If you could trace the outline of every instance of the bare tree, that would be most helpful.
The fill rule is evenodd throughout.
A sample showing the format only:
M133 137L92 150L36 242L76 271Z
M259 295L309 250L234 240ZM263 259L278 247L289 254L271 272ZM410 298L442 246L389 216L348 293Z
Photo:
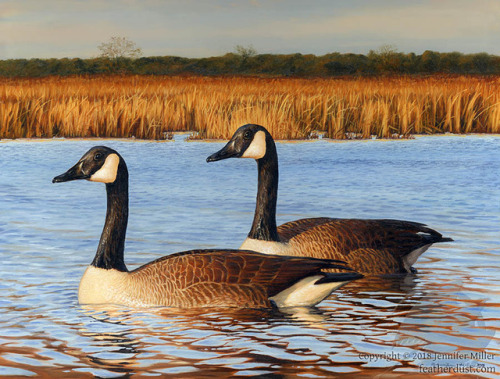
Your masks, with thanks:
M106 58L112 59L127 58L139 58L142 54L142 49L136 46L135 42L130 40L125 37L112 36L108 42L101 43L98 48L101 52L101 57Z
M257 54L257 50L252 46L254 45L249 45L246 47L245 47L241 45L237 45L236 44L235 49L236 54L240 56L245 60L250 57L254 56Z
M399 52L395 46L388 44L380 46L376 51L370 50L368 57L377 63L378 68L380 71L395 72L400 71L403 60L403 54Z

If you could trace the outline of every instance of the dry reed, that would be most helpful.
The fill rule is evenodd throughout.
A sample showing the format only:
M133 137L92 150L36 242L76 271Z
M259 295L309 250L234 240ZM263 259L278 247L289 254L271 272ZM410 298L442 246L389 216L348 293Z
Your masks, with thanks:
M298 79L180 77L110 76L31 79L0 79L0 138L43 137L132 137L144 139L162 139L172 131L196 131L204 138L228 139L237 127L246 123L257 123L266 126L277 139L294 139L307 138L313 130L325 130L328 137L342 139L352 135L367 138L373 135L380 137L403 136L449 132L456 133L500 133L500 78L469 77Z

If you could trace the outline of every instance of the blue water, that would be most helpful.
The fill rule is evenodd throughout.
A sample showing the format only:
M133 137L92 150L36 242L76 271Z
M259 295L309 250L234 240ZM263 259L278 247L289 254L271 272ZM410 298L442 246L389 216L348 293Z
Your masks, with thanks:
M375 141L278 143L280 178L277 222L315 216L406 219L425 223L456 241L435 245L415 263L419 274L398 278L369 278L347 285L315 308L282 311L205 309L201 310L150 309L136 310L118 307L84 307L77 304L77 288L82 273L93 257L105 218L105 185L80 181L52 185L51 179L71 167L90 147L101 143L118 150L127 162L130 174L130 214L125 260L130 269L167 254L195 248L238 247L251 226L255 201L257 174L254 160L235 159L206 164L205 157L222 147L223 143L185 142L178 135L176 142L50 140L46 141L0 141L0 376L83 376L118 377L127 374L145 376L249 376L273 374L296 377L326 377L339 374L367 375L421 373L447 369L490 377L500 373L500 273L500 136L426 137L401 141Z

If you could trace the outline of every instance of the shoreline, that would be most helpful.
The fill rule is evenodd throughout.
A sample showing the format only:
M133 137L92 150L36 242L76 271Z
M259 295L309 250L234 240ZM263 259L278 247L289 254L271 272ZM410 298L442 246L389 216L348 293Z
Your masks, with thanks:
M180 142L191 143L195 142L210 143L220 143L229 141L226 139L189 139L188 137L179 139L163 139L159 140L153 139L143 139L132 137L56 137L50 138L37 137L31 138L0 139L0 143L25 142L41 142L68 141L114 141L152 143L169 143ZM491 137L500 138L500 133L472 133L466 134L444 133L437 133L435 134L422 134L412 135L408 138L367 138L345 139L320 138L306 139L275 139L276 142L289 144L294 143L309 143L321 141L329 143L342 143L357 142L378 141L382 142L393 141L407 141L426 138L464 137L462 138L473 137ZM178 135L180 136L194 134L191 132L174 132L174 137Z

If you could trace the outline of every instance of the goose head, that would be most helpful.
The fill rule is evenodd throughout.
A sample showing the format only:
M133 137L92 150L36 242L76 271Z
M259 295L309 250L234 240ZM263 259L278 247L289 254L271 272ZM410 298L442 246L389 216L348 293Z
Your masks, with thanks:
M273 139L267 130L262 126L254 124L248 124L242 126L236 130L231 139L222 149L208 157L206 162L211 162L231 158L252 158L258 160L263 158L268 154L270 150L275 150Z
M85 179L90 181L99 182L110 184L115 182L118 174L120 162L124 162L123 161L119 154L113 149L103 146L96 146L87 151L78 162L66 172L56 177L51 181L54 183L65 182L74 180Z

